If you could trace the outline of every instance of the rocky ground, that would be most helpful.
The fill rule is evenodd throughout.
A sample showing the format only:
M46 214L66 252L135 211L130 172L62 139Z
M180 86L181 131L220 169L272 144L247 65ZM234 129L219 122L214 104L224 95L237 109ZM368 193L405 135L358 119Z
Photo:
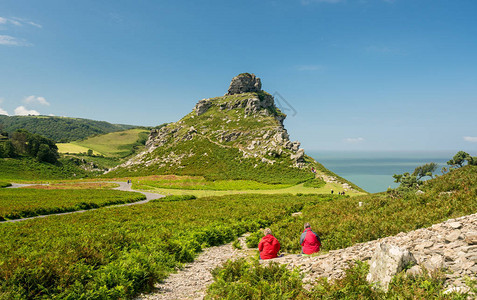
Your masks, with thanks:
M239 250L232 247L232 243L205 249L195 260L193 263L187 264L177 273L171 275L162 283L156 285L157 292L139 296L136 300L181 299L203 299L207 287L212 281L211 271L216 267L223 264L230 259L235 259L253 254L255 250L249 251L245 244L245 235L239 239L243 250Z
M429 270L444 268L446 272L446 287L451 290L467 290L464 278L477 279L477 214L450 220L430 227L377 240L359 244L343 249L330 251L326 254L313 257L300 257L296 255L290 255L273 260L279 263L286 264L291 268L298 267L306 274L304 282L313 282L316 278L324 276L333 279L342 277L349 264L356 260L365 261L370 260L378 244L385 243L393 245L409 250L417 261L418 265L409 272L420 272L420 268L424 267Z
M319 277L325 276L331 279L341 278L346 268L356 260L365 261L370 260L378 244L385 243L393 245L409 250L417 261L418 265L407 272L419 272L422 267L431 270L441 268L446 269L446 288L450 291L467 291L464 278L477 279L477 214L467 216L450 220L430 227L377 240L359 244L343 249L331 251L325 254L308 257L304 257L294 254L271 260L262 262L266 263L272 261L282 264L286 264L289 268L299 267L305 275L304 280L308 285ZM202 299L205 294L205 289L212 281L211 270L228 260L252 255L256 249L249 249L243 244L243 250L234 249L230 244L209 248L199 255L195 262L187 265L177 273L170 276L164 283L157 285L158 292L147 295L143 295L137 299Z

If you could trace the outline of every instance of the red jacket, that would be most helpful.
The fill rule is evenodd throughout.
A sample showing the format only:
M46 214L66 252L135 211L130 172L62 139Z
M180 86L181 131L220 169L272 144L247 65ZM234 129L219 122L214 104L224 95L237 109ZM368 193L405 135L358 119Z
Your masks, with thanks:
M276 238L273 235L269 234L265 236L264 236L259 243L258 246L260 253L260 258L264 260L267 259L276 258L277 254L280 249L280 244Z
M321 243L321 241L318 235L311 230L311 228L306 228L301 235L300 239L300 243L302 247L302 253L306 254L310 254L315 253L320 251Z

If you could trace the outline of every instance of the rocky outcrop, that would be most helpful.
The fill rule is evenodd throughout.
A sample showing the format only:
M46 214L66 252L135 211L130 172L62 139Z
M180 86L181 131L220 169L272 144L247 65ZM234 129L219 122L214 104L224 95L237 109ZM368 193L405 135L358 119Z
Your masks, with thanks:
M406 272L411 275L420 273L424 267L430 271L442 268L446 270L445 277L445 285L448 291L468 291L465 281L466 276L472 280L477 280L477 247L474 243L474 238L477 234L477 214L473 214L433 225L433 226L372 241L355 245L344 249L330 251L326 254L313 257L302 257L295 255L291 255L271 260L286 265L291 269L298 266L305 274L304 282L313 282L319 277L327 277L333 280L345 276L345 270L357 260L369 262L378 247L383 243L393 245L408 250L415 258L417 265Z
M228 90L228 95L238 94L252 92L257 92L261 91L261 83L260 78L256 77L254 74L246 73L242 73L232 79L230 86Z
M406 267L417 263L414 257L409 250L395 246L395 245L383 243L378 243L374 254L371 259L369 272L367 276L367 280L372 283L377 283L385 290L387 290L389 284L394 276Z
M196 105L194 109L195 112L197 116L199 116L206 112L210 107L211 107L212 103L210 99L201 99Z

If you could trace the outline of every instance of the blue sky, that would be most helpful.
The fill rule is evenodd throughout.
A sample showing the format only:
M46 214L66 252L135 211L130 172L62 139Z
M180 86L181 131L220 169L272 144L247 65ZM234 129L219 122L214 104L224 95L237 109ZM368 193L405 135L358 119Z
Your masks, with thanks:
M0 5L0 114L34 114L79 117L124 124L153 125L176 121L191 110L198 100L225 94L232 77L243 72L254 73L262 79L262 88L272 94L278 92L284 100L282 106L289 115L285 124L293 140L299 140L306 150L464 150L477 155L477 1L395 0L181 1L84 0L80 1L48 0L1 0Z

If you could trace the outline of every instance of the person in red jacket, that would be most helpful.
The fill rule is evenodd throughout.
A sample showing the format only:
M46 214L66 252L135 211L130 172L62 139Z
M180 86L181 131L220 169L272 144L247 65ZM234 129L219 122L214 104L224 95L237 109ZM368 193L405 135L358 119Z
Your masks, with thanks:
M320 251L321 243L320 237L316 233L311 230L311 227L309 223L305 223L304 228L304 230L300 237L300 244L302 247L302 254L307 255L309 255Z
M272 233L271 229L267 228L264 231L264 236L259 243L258 246L260 253L260 259L264 260L278 257L278 252L280 249L280 244L276 238L272 235Z

